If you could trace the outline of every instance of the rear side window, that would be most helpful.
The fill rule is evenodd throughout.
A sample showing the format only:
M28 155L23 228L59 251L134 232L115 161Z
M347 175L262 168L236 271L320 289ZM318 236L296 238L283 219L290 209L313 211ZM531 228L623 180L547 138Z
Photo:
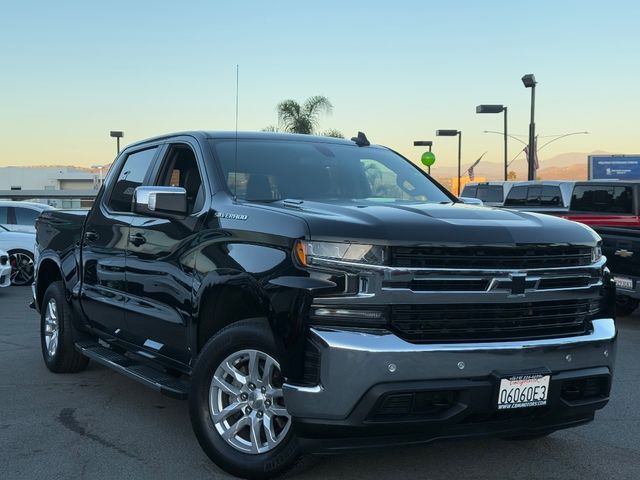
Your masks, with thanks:
M1 207L0 205L0 224L8 224L8 207Z
M561 194L560 187L547 185L542 187L541 202L541 206L563 206Z
M606 213L633 214L633 191L632 187L626 186L596 186L580 185L575 187L572 195L571 206L571 210L586 212Z
M477 191L478 187L476 186L465 186L462 192L461 196L466 197L472 198L476 198Z
M35 221L39 215L39 211L27 208L14 207L15 214L16 220L16 224L21 225L35 226Z
M503 187L499 185L479 185L477 193L477 198L485 202L503 202Z
M526 205L528 186L514 186L510 191L505 202L505 206L522 206Z
M124 212L130 212L133 195L136 187L142 185L153 165L152 161L156 153L157 147L147 149L129 154L125 161L116 181L112 189L108 203L109 208L115 211Z

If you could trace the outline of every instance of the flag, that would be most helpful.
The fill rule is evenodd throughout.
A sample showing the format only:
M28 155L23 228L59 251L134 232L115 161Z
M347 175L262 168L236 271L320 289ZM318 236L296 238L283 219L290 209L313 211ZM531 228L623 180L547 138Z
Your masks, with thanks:
M484 152L469 168L467 172L469 177L470 181L474 181L475 177L474 172L474 167L476 167L487 152Z

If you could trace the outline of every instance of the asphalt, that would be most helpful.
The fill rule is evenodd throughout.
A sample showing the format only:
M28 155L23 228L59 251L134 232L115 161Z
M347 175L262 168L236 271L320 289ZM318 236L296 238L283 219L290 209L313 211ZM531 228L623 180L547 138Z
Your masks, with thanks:
M87 370L79 374L57 375L49 372L43 364L39 344L37 313L28 308L29 288L12 287L0 290L0 479L38 479L45 478L102 479L126 478L145 479L210 479L227 477L202 452L191 430L186 402L170 399L106 368L92 363ZM611 403L597 414L595 422L532 442L516 442L497 439L483 439L438 443L418 447L385 449L359 454L312 458L289 478L303 479L350 478L405 479L561 479L565 480L608 479L639 479L640 473L640 312L619 320L619 349Z

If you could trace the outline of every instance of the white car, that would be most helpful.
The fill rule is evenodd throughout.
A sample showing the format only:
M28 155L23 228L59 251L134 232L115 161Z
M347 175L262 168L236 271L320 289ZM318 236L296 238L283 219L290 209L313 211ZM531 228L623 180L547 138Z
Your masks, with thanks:
M54 207L45 204L23 201L8 201L0 200L0 226L12 231L35 233L35 221L42 211L54 209Z
M0 250L7 252L9 257L9 262L11 270L10 279L12 285L29 285L33 282L34 269L35 233L17 232L10 231L6 228L0 225Z
M9 256L7 252L0 250L0 287L7 287L11 285L11 267L9 261Z

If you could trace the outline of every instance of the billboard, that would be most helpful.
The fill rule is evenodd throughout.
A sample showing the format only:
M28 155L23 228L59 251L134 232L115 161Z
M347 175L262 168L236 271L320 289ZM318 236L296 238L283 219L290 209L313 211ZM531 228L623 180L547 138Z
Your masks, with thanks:
M640 155L590 155L588 158L588 179L603 180L640 180Z

